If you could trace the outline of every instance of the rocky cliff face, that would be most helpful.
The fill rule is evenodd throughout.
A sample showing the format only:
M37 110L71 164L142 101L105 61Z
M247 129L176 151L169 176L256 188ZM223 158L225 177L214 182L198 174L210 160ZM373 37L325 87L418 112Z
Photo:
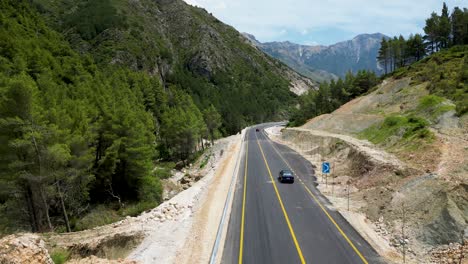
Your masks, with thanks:
M354 72L362 69L371 70L381 74L381 70L378 65L376 59L381 39L386 36L380 33L359 35L351 40L341 42L328 46L311 46L296 44L288 41L284 42L273 42L261 43L252 35L244 33L244 36L250 39L251 43L257 46L273 57L279 59L297 71L315 80L320 81L328 80L344 76L348 70Z
M55 4L40 0L33 0L36 4L65 36L75 48L83 53L90 53L100 61L106 64L124 65L136 70L142 70L154 75L160 75L163 83L176 72L187 71L195 76L205 78L209 82L213 81L220 74L236 75L241 71L257 72L260 79L266 72L276 74L280 79L288 82L290 90L297 94L309 89L316 87L316 83L294 72L287 66L264 54L261 50L253 47L246 42L244 37L232 27L223 23L202 8L194 7L181 0L102 1L98 4L84 1L59 1Z

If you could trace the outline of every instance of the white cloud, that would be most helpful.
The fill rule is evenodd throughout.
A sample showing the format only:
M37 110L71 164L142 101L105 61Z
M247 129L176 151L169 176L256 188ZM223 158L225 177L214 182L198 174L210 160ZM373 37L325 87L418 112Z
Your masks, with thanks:
M443 1L439 0L392 0L388 1L374 0L277 0L184 0L190 4L203 7L223 21L233 26L240 31L253 33L260 41L287 40L281 37L290 36L287 34L295 32L299 35L306 36L318 31L323 32L330 30L330 34L338 32L346 32L350 34L370 33L379 32L390 35L417 33L422 31L421 26L432 11L440 12ZM455 6L463 6L462 0L446 0L450 10Z

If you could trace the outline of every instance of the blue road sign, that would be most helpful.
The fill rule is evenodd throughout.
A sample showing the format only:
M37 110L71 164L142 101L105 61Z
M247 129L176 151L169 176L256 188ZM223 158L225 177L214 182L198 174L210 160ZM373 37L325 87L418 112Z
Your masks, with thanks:
M322 173L327 174L331 173L330 172L330 163L328 162L323 162L322 165Z

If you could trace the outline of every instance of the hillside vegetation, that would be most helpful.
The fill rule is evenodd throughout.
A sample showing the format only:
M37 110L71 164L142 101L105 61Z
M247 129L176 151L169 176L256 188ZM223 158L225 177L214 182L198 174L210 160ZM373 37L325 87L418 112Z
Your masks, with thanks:
M300 82L305 90L313 87L313 83L293 72L280 62L272 59L248 44L244 38L233 28L224 24L203 9L190 6L181 0L171 1L167 0L117 1L104 0L100 1L52 1L33 0L57 31L62 32L74 49L84 54L89 54L101 65L114 65L125 66L135 71L143 71L152 76L157 76L165 87L173 86L190 94L198 108L202 110L213 104L223 118L222 129L224 134L236 133L249 124L286 116L286 111L295 97L289 90L292 82Z
M26 230L37 232L80 230L117 220L127 215L135 215L158 204L163 197L160 179L167 176L176 163L182 165L195 159L205 147L204 140L238 132L245 125L283 117L296 97L290 90L291 82L310 82L254 48L233 28L225 25L202 9L192 7L181 1L68 1L17 1L9 0L0 2L0 186L0 234ZM160 169L152 171L156 164Z

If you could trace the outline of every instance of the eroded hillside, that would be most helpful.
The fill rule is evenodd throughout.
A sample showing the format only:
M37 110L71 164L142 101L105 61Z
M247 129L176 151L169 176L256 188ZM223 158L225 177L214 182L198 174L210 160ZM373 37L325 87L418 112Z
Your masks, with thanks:
M466 113L467 79L468 60L466 48L460 47L430 57L417 64L401 70L391 78L387 79L367 95L354 99L332 113L313 118L300 128L290 128L283 131L282 140L297 147L317 166L324 160L330 161L334 167L331 182L336 185L334 193L318 178L321 189L339 204L340 198L346 198L347 184L350 184L352 204L358 205L355 210L362 213L375 224L377 232L386 239L387 243L401 253L404 248L410 258L429 262L431 248L451 243L460 242L467 237L466 230L468 219L468 117Z

